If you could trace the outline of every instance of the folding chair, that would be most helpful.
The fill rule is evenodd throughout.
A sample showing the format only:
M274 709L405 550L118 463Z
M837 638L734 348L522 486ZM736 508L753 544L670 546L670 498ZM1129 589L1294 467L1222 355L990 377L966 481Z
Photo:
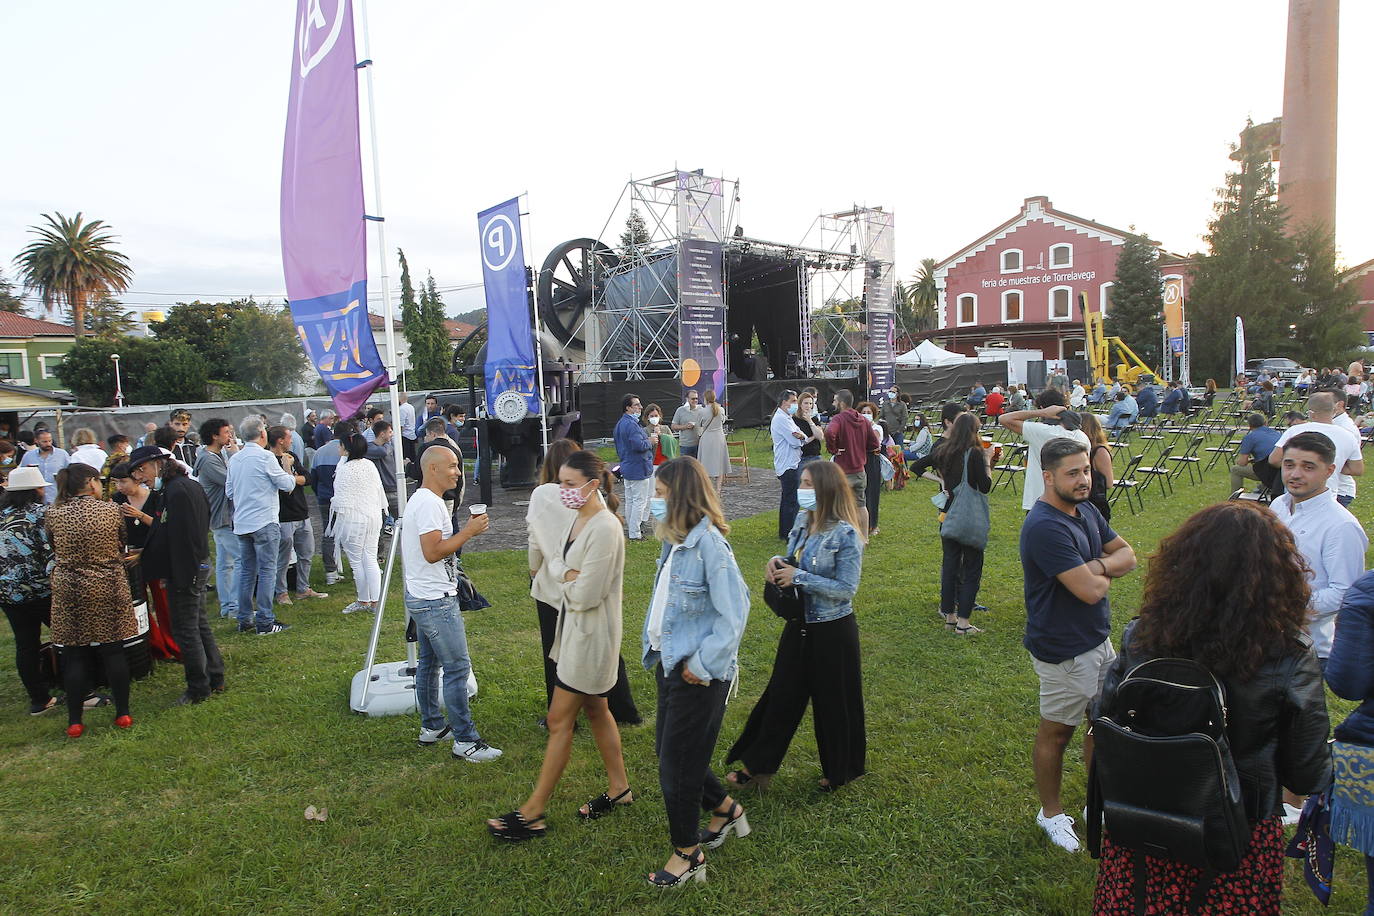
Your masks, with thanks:
M1210 471L1221 458L1225 454L1233 464L1243 438L1237 438L1233 436L1219 446L1207 446L1204 451L1212 454L1212 456L1204 471Z
M1168 457L1168 461L1176 462L1171 478L1179 476L1185 466L1188 471L1191 483L1201 483L1201 474L1197 473L1195 481L1195 467L1200 464L1201 459L1197 453L1205 437L1197 434L1190 442L1183 455Z
M1121 495L1125 495L1132 515L1136 514L1136 502L1143 512L1143 497L1140 491L1140 485L1135 476L1144 455L1135 455L1128 463L1122 475L1117 478L1115 483L1108 495L1108 504L1114 508ZM1131 500L1134 493L1135 501Z
M750 477L750 466L746 441L742 440L726 441L728 462L727 473L722 481L729 480L738 480L742 478L743 484L748 484ZM740 454L735 454L730 451L738 447Z
M1013 492L1020 493L1019 489L1016 483L1016 475L1024 473L1026 469L1024 463L1016 464L1018 456L1024 460L1024 456L1028 450L1028 444L1014 444L1005 450L1006 460L1002 463L993 466L998 475L993 479L992 489L1004 484L1009 485Z
M1172 469L1167 462L1174 447L1170 446L1163 449L1155 465L1149 466L1138 466L1137 473L1144 478L1141 488L1142 494L1148 487L1151 480L1158 479L1161 495L1172 495L1173 489L1170 477ZM1164 493L1167 485L1168 492Z
M1146 455L1153 444L1162 449L1165 438L1161 421L1157 418L1148 418L1139 424L1139 434L1137 438L1144 443L1142 453Z

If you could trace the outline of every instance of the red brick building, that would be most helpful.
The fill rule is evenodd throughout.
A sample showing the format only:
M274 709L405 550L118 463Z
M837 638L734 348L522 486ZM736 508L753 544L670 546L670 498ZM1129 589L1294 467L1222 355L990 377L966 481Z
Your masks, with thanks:
M976 348L995 346L1041 350L1046 360L1082 359L1085 352L1085 333L1077 295L1086 292L1092 309L1108 313L1110 290L1116 275L1117 258L1130 233L1055 209L1047 197L1026 198L1020 213L938 263L935 274L939 295L939 331L934 337L943 347L971 356ZM1165 277L1184 276L1187 289L1187 260L1162 253L1161 270Z
M1374 258L1350 269L1346 273L1346 279L1355 283L1359 293L1359 312L1362 323L1361 327L1369 336L1369 344L1374 346Z

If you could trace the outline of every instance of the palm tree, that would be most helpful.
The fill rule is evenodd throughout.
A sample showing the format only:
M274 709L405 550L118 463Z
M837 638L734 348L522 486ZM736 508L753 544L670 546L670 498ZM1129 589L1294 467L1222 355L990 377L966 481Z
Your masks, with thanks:
M20 279L26 289L38 291L50 316L59 302L70 311L76 337L84 336L87 331L85 317L86 309L106 296L126 291L132 279L133 271L126 256L112 247L115 237L101 220L84 221L80 212L73 219L57 214L42 214L48 225L29 227L37 238L24 248L15 260Z
M914 314L917 330L922 332L935 330L938 323L936 319L936 310L938 302L938 290L934 274L937 264L934 258L926 258L922 260L913 285L909 287L911 308Z

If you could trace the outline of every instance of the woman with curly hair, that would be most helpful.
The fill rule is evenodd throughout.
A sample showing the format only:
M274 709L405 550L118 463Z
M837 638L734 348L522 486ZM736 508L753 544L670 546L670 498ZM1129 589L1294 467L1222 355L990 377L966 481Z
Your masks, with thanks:
M1249 916L1278 916L1283 879L1282 788L1305 794L1322 790L1330 781L1331 765L1327 742L1329 727L1320 666L1304 630L1309 593L1305 565L1290 533L1269 509L1245 502L1223 502L1196 513L1162 543L1151 563L1138 619L1126 627L1119 656L1103 684L1102 701L1108 704L1126 673L1151 657L1189 658L1208 668L1223 684L1228 712L1227 732L1252 831L1248 851L1235 871L1212 875L1200 906L1188 907L1205 873L1174 860L1146 855L1144 869L1136 869L1136 852L1114 843L1109 832L1104 831L1093 913L1100 915L1138 913L1137 898L1144 897L1146 910L1159 913L1245 913Z

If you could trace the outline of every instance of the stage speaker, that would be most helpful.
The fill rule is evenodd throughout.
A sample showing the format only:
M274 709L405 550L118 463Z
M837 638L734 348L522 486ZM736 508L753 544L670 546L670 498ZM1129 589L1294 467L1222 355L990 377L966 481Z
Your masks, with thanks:
M1047 369L1047 362L1043 360L1031 360L1027 362L1026 375L1027 388L1029 392L1036 393L1044 389L1047 385L1048 374Z
M1086 387L1091 388L1092 384L1090 377L1090 369L1087 361L1078 359L1070 359L1065 361L1066 367L1066 375L1070 381L1077 379L1084 383Z

